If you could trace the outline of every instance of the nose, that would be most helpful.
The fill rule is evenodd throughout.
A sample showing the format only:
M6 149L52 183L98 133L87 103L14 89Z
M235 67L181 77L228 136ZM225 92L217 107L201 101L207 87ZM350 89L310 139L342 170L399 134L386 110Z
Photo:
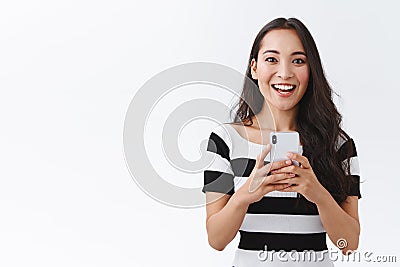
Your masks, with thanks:
M283 62L282 61L279 65L278 70L276 75L280 78L284 80L288 79L289 78L293 77L293 72L292 72L290 64Z

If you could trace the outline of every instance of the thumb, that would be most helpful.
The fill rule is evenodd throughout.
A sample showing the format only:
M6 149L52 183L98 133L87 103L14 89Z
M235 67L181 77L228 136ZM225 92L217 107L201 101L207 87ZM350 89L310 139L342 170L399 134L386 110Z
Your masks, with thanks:
M256 162L256 167L259 168L263 167L264 166L264 162L265 158L267 155L271 150L271 146L272 145L268 144L266 146L258 156L257 155Z

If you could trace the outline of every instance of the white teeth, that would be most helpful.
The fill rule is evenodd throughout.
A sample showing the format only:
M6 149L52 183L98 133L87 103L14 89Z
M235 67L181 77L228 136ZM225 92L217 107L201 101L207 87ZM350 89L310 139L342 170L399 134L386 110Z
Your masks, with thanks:
M276 89L283 90L291 90L295 88L295 86L293 85L285 85L277 84L272 86Z

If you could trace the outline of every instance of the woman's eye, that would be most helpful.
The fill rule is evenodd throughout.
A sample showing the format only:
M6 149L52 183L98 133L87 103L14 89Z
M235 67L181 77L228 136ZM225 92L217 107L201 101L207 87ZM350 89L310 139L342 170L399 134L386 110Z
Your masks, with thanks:
M293 60L293 63L296 64L304 64L305 62L305 60L298 58L300 59L297 59Z
M268 62L277 62L277 60L276 59L272 57L268 57L268 59L267 57L265 61Z

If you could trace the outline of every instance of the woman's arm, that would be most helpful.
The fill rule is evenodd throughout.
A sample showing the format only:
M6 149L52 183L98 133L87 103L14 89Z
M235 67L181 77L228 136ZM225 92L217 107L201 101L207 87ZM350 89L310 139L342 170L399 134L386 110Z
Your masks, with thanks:
M233 239L239 230L249 205L260 200L264 195L272 191L284 189L290 185L284 183L280 184L275 184L275 182L295 176L287 173L283 174L267 175L271 170L279 169L288 165L285 161L275 162L264 166L264 159L271 149L269 144L257 157L255 166L245 184L238 189L232 196L220 193L212 192L207 192L206 195L207 207L206 205L207 216L206 223L209 243L214 249L223 250ZM250 183L260 181L260 184L254 192L249 193Z
M343 204L340 207L327 190L325 196L316 204L319 212L322 223L329 237L333 243L341 249L343 254L356 250L358 247L360 231L360 227L358 213L358 196L349 196Z
M243 204L238 201L236 193L231 196L220 193L206 192L206 198L208 203L206 208L207 212L207 218L206 222L208 237L208 241L211 247L217 250L221 251L232 241L239 230L247 210L248 205Z
M279 174L267 176L262 185L255 191L251 193L249 191L249 187L250 177L248 180L238 191L231 196L219 193L206 192L207 204L206 208L207 212L206 227L207 227L208 239L210 246L217 250L221 251L233 240L240 228L249 205L260 200L264 195L272 191L284 189L291 185L285 183L281 184L270 184L286 178L287 178L289 174Z
M300 193L311 202L316 203L322 223L329 237L336 246L345 254L350 250L356 250L358 246L360 230L360 226L358 218L358 196L349 196L341 207L340 207L331 195L319 182L307 158L295 153L288 153L288 157L301 163L301 167L293 165L271 172L274 173L294 173L298 176L280 181L279 182L293 183L294 185L282 190L288 192L298 192ZM345 239L347 246L343 248L342 243L337 243L341 239Z

